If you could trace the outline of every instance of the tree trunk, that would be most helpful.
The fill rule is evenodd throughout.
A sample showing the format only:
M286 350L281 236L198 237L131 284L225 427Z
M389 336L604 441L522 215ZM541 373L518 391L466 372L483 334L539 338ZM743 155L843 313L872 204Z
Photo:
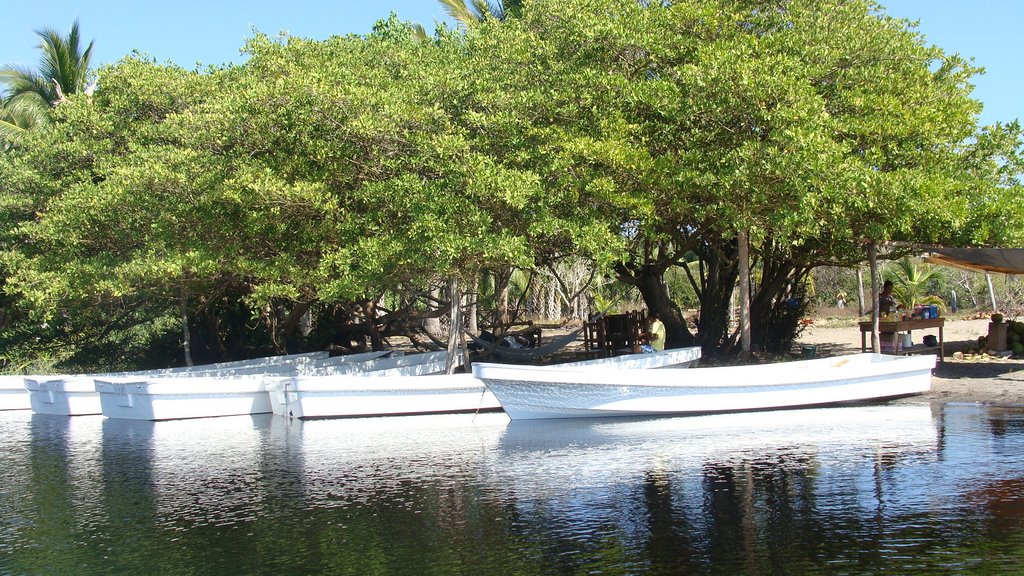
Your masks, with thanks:
M439 317L429 317L423 320L423 327L426 332L434 338L439 340L442 338L441 327L441 321ZM430 306L435 307L437 306L436 302L441 300L441 289L435 286L431 288L430 293L431 297Z
M461 293L458 287L458 282L456 278L452 278L449 287L449 294L451 303L450 320L446 361L446 373L450 374L454 373L456 362L455 362L460 335L462 331L461 307Z
M186 298L183 296L181 300L181 316L183 335L183 348L185 364L190 367L193 366L193 361L191 351L191 335L189 327L189 318Z
M499 278L496 277L496 284L498 289L497 296L497 314L498 324L503 327L507 327L510 321L509 304L510 286L510 275L506 274Z
M872 325L871 341L872 345L872 349L874 353L880 353L879 332L879 328L878 291L878 284L877 247L874 242L870 242L867 247L867 254L871 279L872 311L871 317Z
M472 334L479 334L479 321L478 317L479 311L479 294L480 278L477 274L473 279L473 284L471 288L471 293L467 295L468 299L466 308L467 324L467 330Z
M370 339L371 345L371 350L381 350L385 349L384 345L384 341L377 322L378 318L378 314L375 300L369 299L365 302L364 311L364 319Z
M749 254L748 232L744 230L739 232L738 243L739 285L740 331L741 350L744 355L749 355L751 348L750 303L750 287Z
M856 268L856 272L858 289L858 315L862 316L867 312L866 303L864 295L863 269L859 263Z
M793 256L798 247L776 245L771 238L766 238L761 247L760 280L756 286L752 286L750 300L751 350L763 350L774 353L784 353L789 351L799 330L799 324L806 309L806 302L803 287L810 269L796 264L806 259Z
M991 274L989 272L985 272L985 275L990 297L991 305L992 305L991 309L994 311L998 310Z
M311 308L311 303L307 302L298 302L292 308L284 320L279 326L281 337L286 351L296 351L301 347L300 338L301 340L300 327L302 318L308 313Z
M637 287L645 304L649 311L658 313L666 329L666 349L694 346L695 337L689 331L682 313L676 304L671 299L663 278L663 272L656 268L648 266L643 268L639 273L632 277L631 283Z
M700 301L700 311L697 341L702 347L702 354L709 356L719 355L730 347L729 338L729 310L732 298L732 292L738 277L737 248L735 239L725 240L718 244L703 244L698 250L702 271L700 278L691 280Z

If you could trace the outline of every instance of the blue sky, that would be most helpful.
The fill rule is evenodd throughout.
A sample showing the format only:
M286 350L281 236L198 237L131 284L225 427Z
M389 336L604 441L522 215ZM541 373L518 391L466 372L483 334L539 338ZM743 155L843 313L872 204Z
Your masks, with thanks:
M273 35L285 30L291 35L321 39L333 34L368 33L373 23L394 11L401 19L419 22L432 31L434 22L445 20L447 14L436 0L293 0L289 2L261 0L177 0L173 2L153 2L100 0L11 2L0 21L0 63L36 67L38 39L32 31L48 26L65 34L77 17L85 40L95 39L94 65L113 62L137 48L161 61L172 61L189 69L197 63L216 64L241 61L239 51L252 28ZM928 42L970 58L986 69L986 74L976 78L975 96L985 104L981 122L1009 121L1023 116L1020 93L1024 85L1024 60L1017 45L1024 16L1024 0L881 0L891 15L917 20Z

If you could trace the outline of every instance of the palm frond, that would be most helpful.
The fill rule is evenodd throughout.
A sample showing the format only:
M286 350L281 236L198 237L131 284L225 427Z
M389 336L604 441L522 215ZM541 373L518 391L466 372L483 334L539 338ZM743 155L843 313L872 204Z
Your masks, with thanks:
M80 92L85 89L88 71L94 43L90 42L84 53L81 49L79 23L76 19L67 37L50 28L44 28L35 32L42 39L38 47L41 52L39 76L56 85L53 90L54 96L50 102L56 102L61 96Z
M11 98L0 107L3 120L24 129L30 129L47 124L50 120L50 107L48 102L36 93L26 92Z
M411 25L411 32L414 39L419 42L426 42L429 38L429 37L423 25L416 23Z
M0 150L6 150L14 143L17 138L27 130L33 127L33 118L17 112L5 106L0 108Z
M0 119L0 152L4 152L10 149L16 141L17 139L24 131L13 125Z
M0 67L0 82L5 88L8 100L24 92L32 92L49 101L52 94L52 87L42 76L27 68L11 65Z
M438 0L442 5L450 16L458 22L467 28L476 24L480 21L479 16L467 5L465 0Z
M471 0L473 9L476 14L478 22L481 22L489 16L499 16L494 11L494 4L488 0ZM500 4L498 4L498 12L500 13L501 9Z
M468 5L466 0L439 0L450 16L466 27L475 26L490 16L502 21L520 14L522 9L523 0L469 0Z

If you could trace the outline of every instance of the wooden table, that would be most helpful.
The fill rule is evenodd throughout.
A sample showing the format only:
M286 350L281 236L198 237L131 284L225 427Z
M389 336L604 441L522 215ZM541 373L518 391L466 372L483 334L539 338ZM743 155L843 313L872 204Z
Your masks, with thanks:
M889 338L893 345L893 354L906 355L924 353L936 351L938 361L943 362L944 347L943 330L944 318L905 320L896 321L886 320L879 320L879 338ZM897 332L906 332L931 328L938 328L938 341L937 346L925 346L923 343L898 351ZM862 353L867 351L866 336L872 332L872 321L865 321L859 323L861 333Z

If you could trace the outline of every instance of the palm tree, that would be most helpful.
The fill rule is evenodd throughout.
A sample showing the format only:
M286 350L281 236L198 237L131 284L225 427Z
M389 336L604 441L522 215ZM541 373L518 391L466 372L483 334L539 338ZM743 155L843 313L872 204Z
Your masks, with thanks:
M50 109L62 102L67 95L87 91L87 78L93 47L93 41L82 51L80 44L79 24L76 19L67 37L50 28L35 31L41 40L39 46L41 57L38 73L23 67L11 65L0 67L0 84L4 88L0 102L0 139L7 140L13 134L49 122Z
M503 21L520 13L523 4L523 0L499 0L495 2L486 0L451 0L439 0L450 16L466 27L475 25L490 17Z
M912 310L916 304L934 304L944 308L944 303L940 297L928 294L928 285L932 280L941 278L941 269L927 265L919 266L909 258L905 257L894 263L892 267L885 270L885 278L893 282L893 296L901 309L907 311Z

